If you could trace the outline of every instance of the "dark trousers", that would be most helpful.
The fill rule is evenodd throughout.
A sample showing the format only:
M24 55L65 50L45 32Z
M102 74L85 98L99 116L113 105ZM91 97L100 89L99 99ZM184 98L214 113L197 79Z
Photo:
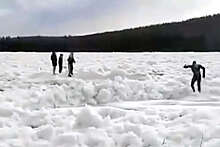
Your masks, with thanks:
M191 86L194 93L195 91L194 85L197 80L198 91L201 92L201 75L200 74L198 75L193 75L193 77L191 81Z
M63 66L61 65L59 65L59 73L62 73Z
M57 66L53 66L53 73L55 76L56 67Z
M73 74L73 64L68 64L69 72L68 76L72 76Z

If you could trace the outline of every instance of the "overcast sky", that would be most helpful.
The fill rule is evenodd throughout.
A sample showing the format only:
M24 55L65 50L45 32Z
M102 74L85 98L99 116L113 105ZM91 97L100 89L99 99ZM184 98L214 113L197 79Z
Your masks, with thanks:
M184 20L190 18L212 14L216 13L220 13L220 0L0 0L0 36L7 35L15 36L30 35L75 35L116 30L131 28L153 24L167 22Z

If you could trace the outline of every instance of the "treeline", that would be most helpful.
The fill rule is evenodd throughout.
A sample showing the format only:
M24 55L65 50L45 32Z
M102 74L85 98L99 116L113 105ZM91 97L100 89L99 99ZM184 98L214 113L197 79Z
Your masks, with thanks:
M57 51L63 51L86 52L114 52L121 51L119 52L144 51L160 51L165 52L169 51L173 52L192 51L220 51L220 14L215 15L197 18L181 22L168 23L149 26L119 31L112 32L108 32L95 34L82 36L71 36L53 37L41 36L19 37L4 37L0 39L0 51L34 51L38 52Z

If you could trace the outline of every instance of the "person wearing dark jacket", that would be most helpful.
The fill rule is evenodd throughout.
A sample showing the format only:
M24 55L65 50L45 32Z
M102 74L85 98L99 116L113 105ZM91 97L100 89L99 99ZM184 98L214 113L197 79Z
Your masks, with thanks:
M52 64L53 68L53 74L55 75L56 68L57 64L57 57L55 52L52 52L51 57Z
M63 54L60 54L58 62L59 66L59 73L62 73L63 63Z
M200 69L204 70L203 71L203 78L205 78L205 69L202 65L198 64L196 64L196 61L193 61L192 65L184 65L184 68L191 68L192 72L193 72L193 76L191 82L191 87L193 91L194 93L195 91L194 84L197 80L198 91L201 92L201 76Z
M71 52L67 60L68 62L68 68L69 72L68 75L70 78L73 74L73 63L75 63L75 60L72 52Z

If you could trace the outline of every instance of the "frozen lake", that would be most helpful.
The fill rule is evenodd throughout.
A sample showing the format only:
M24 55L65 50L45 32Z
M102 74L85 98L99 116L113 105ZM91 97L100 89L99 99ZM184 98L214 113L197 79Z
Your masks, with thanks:
M52 75L52 68L50 58L50 53L0 53L0 139L0 146L5 147L99 147L198 147L216 147L220 146L220 118L218 117L220 113L220 53L77 53L74 55L76 60L73 77L67 77L67 60L68 54L64 52L64 70L62 74ZM193 93L190 86L192 75L191 69L183 69L183 64L191 64L194 59L206 68L206 78L202 80L202 93Z

